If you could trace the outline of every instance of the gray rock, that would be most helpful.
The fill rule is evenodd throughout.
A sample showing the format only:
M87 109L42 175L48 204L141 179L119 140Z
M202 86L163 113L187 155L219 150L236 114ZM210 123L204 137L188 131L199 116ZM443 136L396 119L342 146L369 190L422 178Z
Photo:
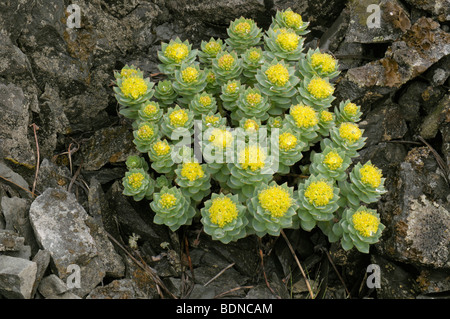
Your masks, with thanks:
M31 295L32 290L35 280L36 272L37 268L36 263L21 258L17 258L8 256L0 255L0 295L6 298L13 299L29 299Z
M425 139L431 139L435 137L439 130L441 123L443 123L446 117L450 110L450 95L447 94L439 103L435 108L433 112L428 115L424 120L420 128L420 135Z
M64 166L60 166L54 163L47 158L43 158L39 168L38 179L37 178L36 188L42 193L49 188L54 188L67 189L73 175L70 173L70 169Z
M46 298L53 295L59 295L65 293L68 289L64 281L63 281L57 276L53 274L50 274L50 275L43 278L42 279L38 287L38 290L40 294Z
M71 292L64 292L64 293L57 295L51 295L46 298L47 299L82 299L81 297Z
M0 123L0 139L2 142L0 146L2 149L0 152L6 158L31 168L35 166L35 157L34 152L28 139L28 134L29 116L28 109L29 105L26 103L23 90L19 87L13 84L3 85L5 84L0 83L0 112L2 115L2 120Z
M15 251L9 251L3 252L3 254L9 256L17 258L21 258L26 260L30 260L32 255L31 248L30 246L26 245L24 245L19 249Z
M25 239L15 232L11 230L0 230L0 252L11 251L18 251L22 249L24 245L24 241Z
M422 10L427 11L438 17L439 21L443 22L450 20L450 0L406 0L407 3Z
M81 268L81 288L74 289L74 293L81 296L85 295L101 281L105 274L104 266L98 254L98 250L89 228L85 223L88 216L85 210L76 200L73 194L68 193L64 190L52 189L47 189L43 194L36 198L30 208L30 219L39 245L50 252L52 256L52 265L57 276L64 280L71 274L68 269L69 266L75 264Z
M345 38L345 42L370 43L381 43L395 41L405 32L410 28L411 24L407 11L404 8L399 1L391 1L383 0L376 3L379 7L380 17L379 26L375 27L370 26L371 21L370 16L374 12L367 7L375 2L369 0L365 0L363 1L353 1L349 2L350 14L351 19L349 25Z
M0 161L0 176L1 176L7 179L13 183L12 186L12 191L16 189L17 189L17 193L12 195L15 196L19 196L19 195L24 198L31 198L31 194L23 189L29 189L29 185L25 179L5 164L4 162ZM6 181L2 179L0 179L0 185L4 183L6 183ZM15 188L13 188L17 186L13 186L16 185L20 187ZM1 149L1 143L0 148ZM1 155L1 150L0 153ZM7 184L10 185L12 184Z
M100 287L95 288L85 299L141 299L146 297L139 291L132 279L122 279L120 280L113 280L110 284Z
M32 261L36 263L37 267L36 278L34 286L32 292L31 296L33 297L35 294L40 283L46 272L50 262L51 256L50 252L46 250L39 250L34 256L32 260Z

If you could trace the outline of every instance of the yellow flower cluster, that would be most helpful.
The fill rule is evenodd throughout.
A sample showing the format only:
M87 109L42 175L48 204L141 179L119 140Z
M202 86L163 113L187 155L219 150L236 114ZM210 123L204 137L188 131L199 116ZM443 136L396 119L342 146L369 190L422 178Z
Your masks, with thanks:
M163 193L160 198L159 203L162 207L167 209L173 207L176 203L177 199L176 198L173 194L167 193Z
M152 145L153 149L158 156L162 156L166 155L170 152L171 148L167 141L166 140L162 141L159 141Z
M210 96L208 95L202 95L199 99L200 104L205 107L210 106L212 102L212 100Z
M181 127L185 125L188 120L188 115L186 111L182 109L178 110L176 110L170 113L169 117L171 125L175 127Z
M123 80L120 88L124 95L128 97L133 97L131 98L136 99L138 98L146 93L148 88L146 83L145 80L139 77L128 77Z
M197 81L199 74L198 70L196 68L192 67L188 67L181 71L182 80L187 83L192 83L196 81Z
M324 206L328 204L334 195L333 191L333 187L327 182L322 180L323 181L319 181L311 182L305 191L304 196L308 199L309 203L318 206Z
M218 65L220 69L228 71L231 70L235 62L235 61L234 57L230 54L227 53L223 55L218 59Z
M353 227L357 230L361 236L370 237L375 234L378 230L379 225L380 221L377 217L365 210L360 210L353 214L352 219Z
M205 46L205 52L211 55L215 55L220 52L222 48L220 44L217 42L213 40L211 41L209 41Z
M350 103L352 102L348 103L344 106L344 112L349 115L351 116L355 116L359 110L358 106L354 103Z
M288 132L283 132L279 137L279 146L283 151L287 151L294 148L297 144L297 138L292 134Z
M298 28L302 26L303 25L302 16L292 11L288 10L283 13L283 18L287 26L293 28Z
M164 56L172 60L176 63L179 63L187 57L189 53L189 49L187 45L182 43L174 43L167 46L164 52Z
M234 29L234 32L242 36L248 34L251 30L251 25L247 22L241 22L237 24Z
M292 106L290 110L290 114L299 128L308 128L312 127L317 124L319 120L317 112L311 107L306 105L298 104L293 106Z
M231 94L236 93L237 90L239 86L238 86L237 82L234 81L228 84L227 85L225 89L225 90L227 94Z
M330 170L334 170L338 169L342 166L343 160L341 156L336 152L335 151L331 151L327 153L323 160L323 164L325 164Z
M188 179L190 181L194 181L204 176L204 171L200 164L196 162L186 162L188 163L183 163L181 171L181 176Z
M279 186L280 185L275 185L259 192L258 197L259 203L263 209L269 211L272 217L276 218L283 217L284 215L292 205L293 200L288 191Z
M148 139L153 137L154 133L154 131L149 125L145 124L144 124L137 130L137 134L139 138L144 139Z
M208 126L208 124L213 125L217 124L219 120L219 116L209 115L205 117L205 122Z
M269 67L265 72L266 75L269 81L273 84L281 87L285 85L289 80L289 73L287 68L280 63L279 63Z
M320 121L324 123L331 122L333 119L333 114L331 112L324 110L322 110L319 115Z
M315 77L309 83L307 87L308 92L316 98L319 99L323 99L327 98L334 93L334 87L328 82L324 79Z
M208 211L210 216L211 222L217 225L222 228L223 227L234 220L238 217L238 210L235 203L228 197L224 197L222 198L216 198L212 200L212 204Z
M142 183L145 178L143 174L141 173L133 173L129 175L127 179L128 179L128 184L134 189L139 189L142 185Z
M382 177L382 173L380 169L371 164L366 163L359 171L361 175L361 180L364 184L369 185L374 188L376 188L380 186Z
M244 128L246 131L250 131L255 132L259 129L259 126L256 121L251 119L247 119L245 123L244 124Z
M127 68L123 68L120 73L123 78L124 76L124 78L137 76L138 72L136 69Z
M233 141L233 134L225 129L214 129L209 138L209 140L215 147L220 148L226 148L226 147L231 145Z
M356 124L348 122L347 122L340 124L339 130L339 134L341 138L352 144L359 140L361 138L362 134L361 130L359 128Z
M256 93L248 93L246 96L246 100L251 106L255 106L262 102L262 96L260 94Z
M256 145L245 146L245 148L239 152L239 162L242 168L246 170L249 169L253 171L264 168L266 159L266 155L263 149Z
M276 41L279 46L284 50L290 52L290 51L294 51L298 47L299 43L299 36L296 34L292 32L284 32L286 33L281 33L277 36Z
M150 116L154 115L157 111L157 105L152 102L148 102L150 103L146 104L143 110L143 112L146 116Z
M250 60L250 61L254 63L259 61L261 57L261 53L255 50L253 50L249 52L249 56L248 56Z
M314 69L319 69L323 72L328 73L335 71L337 63L335 59L329 54L325 53L314 53L311 57L311 64Z

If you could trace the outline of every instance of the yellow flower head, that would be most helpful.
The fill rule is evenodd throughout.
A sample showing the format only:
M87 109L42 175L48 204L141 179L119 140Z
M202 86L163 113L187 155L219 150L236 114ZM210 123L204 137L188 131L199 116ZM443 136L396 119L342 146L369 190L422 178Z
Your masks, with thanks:
M334 87L327 81L326 80L321 78L315 77L309 83L307 87L308 92L316 98L319 99L323 99L327 98L334 93Z
M380 169L371 164L367 163L359 169L359 173L361 174L361 180L364 184L369 185L374 188L376 188L380 186L382 177L382 173Z
M121 76L125 78L130 77L134 77L138 75L138 71L136 69L128 68L123 68L121 71Z
M135 100L146 93L148 88L146 83L145 80L139 77L126 77L128 78L124 78L121 84L121 90L125 96L134 98Z
M259 129L259 125L258 124L255 120L251 119L247 119L244 124L244 128L246 131L250 131L255 132Z
M250 61L254 63L258 62L261 58L262 57L261 53L256 50L251 50L253 51L250 51L248 56Z
M358 112L359 111L359 107L354 103L347 103L344 107L344 112L347 114L351 116L355 116Z
M226 93L228 94L232 94L236 93L239 87L237 82L233 81L228 84L227 85L225 89Z
M218 59L218 65L220 69L228 71L232 69L234 65L235 61L235 59L231 54L227 53L223 55Z
M283 132L279 137L279 146L283 151L287 151L294 148L297 144L297 138L292 134L288 132Z
M149 125L145 124L144 123L137 131L137 136L142 139L149 139L153 137L154 135L154 130Z
M253 171L264 168L265 165L266 155L263 149L256 145L250 145L241 150L239 154L239 162L242 168L246 170L249 169Z
M273 185L268 188L261 191L258 195L259 204L260 204L262 208L270 212L271 216L276 218L283 217L288 210L292 205L293 200L289 192L278 185Z
M320 119L320 121L324 123L331 122L333 119L333 114L331 112L324 110L322 111L321 111L319 115Z
M331 151L327 153L323 160L323 164L325 164L330 170L334 170L338 169L342 166L343 160L341 156L336 152L335 151Z
M226 147L231 145L233 141L233 134L225 129L214 129L211 134L209 138L209 140L215 147L222 148L226 148Z
M171 148L167 141L165 139L164 141L160 141L156 142L153 146L153 149L158 156L162 156L166 155L170 152Z
M284 86L289 80L289 72L287 68L280 63L278 63L278 64L270 66L265 72L266 75L269 81L273 84L277 86Z
M248 34L251 30L251 25L247 22L239 22L234 28L234 32L240 35L241 36Z
M209 115L205 117L205 123L210 125L216 125L219 121L219 117L217 116L211 115Z
M167 193L163 193L165 194L162 194L159 200L159 203L163 208L168 209L172 207L176 204L177 200L177 199L173 194Z
M339 130L339 134L341 138L352 144L359 140L361 138L362 134L361 130L359 128L356 124L348 122L347 122L340 124Z
M189 49L187 45L182 43L172 43L174 44L169 44L166 48L163 55L172 60L176 63L179 63L187 57L189 53Z
M256 93L248 93L246 96L246 100L250 105L251 106L255 106L262 102L262 96L260 94Z
M210 84L215 82L216 80L216 76L214 72L210 71L209 71L206 77L206 79L207 83L211 83Z
M238 216L238 210L236 204L228 197L218 197L214 199L213 198L211 206L208 211L211 222L217 225L222 228L227 224L235 220Z
M176 110L170 113L169 117L171 125L175 127L181 127L185 125L189 118L187 113L185 110L181 109L177 110Z
M319 52L315 53L311 56L311 64L314 69L319 69L323 72L328 73L335 71L336 67L336 61L330 54L324 53L317 53Z
M283 12L283 18L285 22L288 27L296 29L302 26L303 25L302 16L290 10Z
M312 107L300 104L299 104L292 106L290 110L290 114L294 120L297 127L302 128L309 128L314 126L318 124L319 120L317 112L316 112Z
M310 204L313 204L317 206L323 206L327 205L334 196L333 190L333 186L327 182L323 180L319 181L311 182L305 191L304 196L306 197Z
M139 189L142 185L143 182L145 178L143 174L139 172L135 173L133 173L128 176L128 184L134 189Z
M212 100L210 96L208 95L202 95L201 97L200 95L199 101L202 106L207 107L211 105L212 104Z
M192 67L188 67L181 71L182 80L187 83L192 83L196 81L197 81L199 74L198 70L196 68Z
M196 162L188 162L182 164L181 175L182 177L186 178L190 181L194 181L200 178L204 178L204 171L200 164Z
M156 114L158 110L158 109L155 103L151 102L147 103L149 104L146 104L143 110L143 113L147 116L152 116Z
M296 50L299 44L299 37L297 34L290 32L284 32L286 33L281 33L277 35L276 41L279 46L284 50L289 52L292 51Z
M216 41L212 40L205 45L205 52L209 54L214 56L222 50L221 44Z
M366 237L370 237L377 233L380 222L378 217L365 210L360 210L355 213L352 216L353 227L358 231L360 235Z

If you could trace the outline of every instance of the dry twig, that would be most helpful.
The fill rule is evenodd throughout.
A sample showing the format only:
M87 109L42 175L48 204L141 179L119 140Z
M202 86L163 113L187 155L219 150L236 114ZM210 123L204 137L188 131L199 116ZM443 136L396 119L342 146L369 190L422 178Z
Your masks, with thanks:
M36 185L39 171L40 158L40 154L38 141L37 136L37 130L40 128L34 123L33 122L30 126L34 127L33 128L34 135L36 146L37 157L37 161L35 173L35 178L33 184L31 193L34 194L35 192Z

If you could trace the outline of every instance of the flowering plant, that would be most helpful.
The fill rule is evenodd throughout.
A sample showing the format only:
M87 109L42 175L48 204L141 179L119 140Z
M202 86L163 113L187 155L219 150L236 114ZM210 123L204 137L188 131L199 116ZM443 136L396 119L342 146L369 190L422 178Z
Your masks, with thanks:
M156 84L143 76L143 72L134 66L127 65L115 73L115 96L121 107L119 113L131 122L133 141L138 151L148 156L150 164L141 156L130 156L126 162L127 171L123 179L123 194L137 200L148 199L155 223L167 225L174 232L184 225L200 223L205 233L225 244L248 236L278 236L283 228L311 230L317 226L333 242L340 241L344 249L355 248L367 254L371 245L378 241L384 228L379 216L371 207L386 191L381 170L370 162L364 164L355 161L365 144L364 132L358 125L362 115L361 107L350 101L341 101L331 110L334 101L334 79L340 74L338 61L330 54L313 48L303 53L303 44L308 25L299 14L288 9L276 13L268 30L263 32L253 20L242 17L231 22L225 39L213 38L201 42L200 49L193 49L191 44L178 38L162 44L158 52L159 70L166 76Z

